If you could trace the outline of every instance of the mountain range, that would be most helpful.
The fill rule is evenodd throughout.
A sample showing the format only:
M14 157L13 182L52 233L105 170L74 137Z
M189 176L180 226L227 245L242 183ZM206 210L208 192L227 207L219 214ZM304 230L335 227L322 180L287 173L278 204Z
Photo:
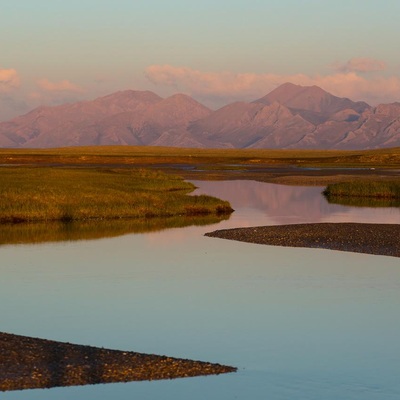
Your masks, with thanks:
M213 111L186 95L177 94L165 99L149 91L121 91L93 100L51 107L39 107L26 114L0 124L0 147L19 148L37 148L100 145L141 145L210 148L293 148L316 149L367 149L400 146L400 103L383 104L373 107L364 102L354 102L349 99L337 97L316 86L302 86L285 83L263 97L252 102L235 102Z

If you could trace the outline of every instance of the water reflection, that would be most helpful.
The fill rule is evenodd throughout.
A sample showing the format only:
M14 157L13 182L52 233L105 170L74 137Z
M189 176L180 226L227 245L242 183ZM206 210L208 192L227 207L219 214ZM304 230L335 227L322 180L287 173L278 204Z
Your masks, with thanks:
M325 196L328 202L332 204L338 204L346 206L357 207L368 207L372 208L383 207L400 207L400 199L386 199L367 197L361 197L339 196Z
M139 233L154 232L172 228L177 228L189 226L200 226L218 223L229 218L229 215L180 217L114 220L89 221L81 222L76 221L72 222L23 223L17 224L0 224L0 245L9 244L28 244L48 242L71 241L95 239L119 236L132 233Z
M238 181L192 181L198 188L193 194L207 194L229 201L236 211L231 215L160 218L121 220L108 220L64 223L56 222L50 223L4 224L0 225L0 245L9 244L22 244L96 239L119 236L132 233L154 232L166 229L196 226L214 225L211 229L218 224L218 228L257 226L262 225L275 225L293 223L326 222L358 222L395 223L400 220L400 208L391 207L376 209L372 212L367 208L375 205L364 203L364 209L351 207L361 204L339 204L328 202L322 194L323 187L303 187L272 184L253 181ZM185 235L182 231L174 230L171 235Z
M152 382L87 386L58 389L2 393L3 400L118 400L145 399L238 400L291 399L396 400L400 398L400 343L398 339L400 328L400 271L398 259L334 251L263 246L204 237L207 231L229 227L307 222L367 222L400 223L399 208L358 208L329 204L321 194L322 188L303 188L252 182L196 182L199 191L231 201L235 210L230 219L211 226L189 227L89 241L50 243L32 246L0 246L0 311L2 330L25 335L153 354L167 354L175 357L207 360L239 367L239 373L214 377Z
M373 209L367 207L363 208L349 207L339 204L329 203L322 194L324 187L308 187L281 185L250 181L209 181L205 182L193 181L195 185L199 187L194 193L198 194L204 193L230 201L231 205L236 211L229 220L219 225L218 229L233 227L242 227L266 225L275 225L295 223L341 222L396 223L400 223L400 208L392 207Z

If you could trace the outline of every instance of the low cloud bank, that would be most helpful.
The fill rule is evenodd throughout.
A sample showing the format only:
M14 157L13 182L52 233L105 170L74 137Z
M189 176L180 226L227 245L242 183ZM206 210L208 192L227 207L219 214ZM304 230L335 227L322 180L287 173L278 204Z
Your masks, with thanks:
M152 65L146 68L145 74L149 81L156 85L170 87L175 90L199 97L203 100L216 98L230 100L253 100L265 95L278 86L286 82L307 86L316 85L333 94L340 97L347 97L353 100L362 100L374 105L381 103L400 101L400 78L396 76L388 77L366 73L374 71L379 71L385 68L384 63L377 60L367 59L352 59L347 63L336 68L335 73L328 75L319 75L311 76L304 74L297 74L289 75L266 73L267 74L220 72L205 72L185 67L177 67L169 65Z
M8 92L19 87L20 85L20 79L18 74L16 70L14 69L0 69L0 92Z
M67 80L63 80L58 82L52 82L47 79L41 79L37 81L37 85L41 90L53 92L69 92L82 93L83 89L77 85Z
M343 64L339 64L335 66L336 71L342 73L353 72L364 73L382 71L386 69L386 64L382 61L370 58L353 58Z

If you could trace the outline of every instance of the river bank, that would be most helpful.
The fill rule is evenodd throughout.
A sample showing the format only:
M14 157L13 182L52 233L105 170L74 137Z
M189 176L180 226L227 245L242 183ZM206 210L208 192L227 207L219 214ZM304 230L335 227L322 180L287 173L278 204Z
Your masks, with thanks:
M216 364L134 352L127 352L60 342L23 336L0 332L0 391L18 390L104 383L152 380L169 379L235 372L236 368Z
M278 246L314 248L319 248L387 256L400 257L400 225L396 224L341 223L313 223L309 224L300 224L273 226L265 226L219 230L204 234L207 236L259 244Z

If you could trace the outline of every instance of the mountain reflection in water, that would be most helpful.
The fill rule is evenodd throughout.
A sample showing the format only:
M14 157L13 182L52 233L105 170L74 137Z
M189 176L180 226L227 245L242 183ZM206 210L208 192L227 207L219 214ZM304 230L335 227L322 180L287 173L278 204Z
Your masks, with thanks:
M236 211L230 215L135 219L117 220L104 220L63 223L59 222L8 224L0 225L0 245L86 240L120 236L124 234L154 232L172 228L218 224L218 229L266 225L275 225L292 223L343 222L395 223L400 220L400 209L395 207L381 207L373 212L367 207L377 206L369 202L360 204L360 201L337 204L328 202L326 198L322 195L323 187L292 186L242 180L235 181L192 181L198 188L193 194L205 194L228 200ZM365 208L355 207L361 205Z
M364 208L354 207L359 204L339 204L329 203L323 194L324 187L298 186L283 185L253 181L238 181L191 181L200 188L194 194L205 194L218 197L231 203L232 208L236 210L229 219L218 226L219 229L266 225L279 225L297 223L337 222L400 223L400 207L385 207L370 209L366 203Z

